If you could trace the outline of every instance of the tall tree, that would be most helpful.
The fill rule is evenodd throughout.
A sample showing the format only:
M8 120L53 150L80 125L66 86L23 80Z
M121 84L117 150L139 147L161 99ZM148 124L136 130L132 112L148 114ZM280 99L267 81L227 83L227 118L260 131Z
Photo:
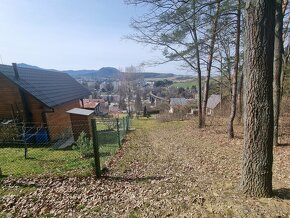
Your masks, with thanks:
M241 188L244 193L251 196L264 197L269 197L272 193L272 175L273 153L273 65L274 43L275 6L275 1L263 0L248 0L246 4L245 43L244 72L245 85L244 94L244 143L242 171Z
M241 30L240 32L241 14L241 0L237 0L237 20L236 35L235 50L234 73L233 71L232 82L231 101L231 110L230 117L228 125L228 137L230 138L234 138L234 132L233 123L235 118L236 112L237 92L237 82L239 67L240 44L240 38Z
M196 59L196 68L198 80L198 116L199 118L198 123L198 127L201 128L203 127L202 122L203 124L203 120L202 115L203 117L202 110L202 80L200 54L200 49L199 42L197 34L197 24L195 16L193 16L192 23L191 32L190 32L192 37L195 51ZM193 12L193 14L196 15L196 6L194 1L193 3L193 8L192 6Z
M283 25L282 4L282 0L276 0L275 21L275 32L274 53L274 66L273 73L274 71L273 90L273 98L274 120L274 128L273 141L273 145L276 146L278 145L278 129L279 125L280 103L280 95L281 97L280 88L281 75L282 67L282 60L283 46L282 33Z
M211 28L211 32L210 43L208 54L207 68L207 74L205 83L204 88L204 94L202 108L202 121L201 126L204 127L205 127L206 115L207 104L208 100L209 90L209 85L211 74L213 59L214 53L214 49L217 36L218 32L218 23L220 15L220 12L221 0L217 0L216 3L216 9L215 13L213 17Z

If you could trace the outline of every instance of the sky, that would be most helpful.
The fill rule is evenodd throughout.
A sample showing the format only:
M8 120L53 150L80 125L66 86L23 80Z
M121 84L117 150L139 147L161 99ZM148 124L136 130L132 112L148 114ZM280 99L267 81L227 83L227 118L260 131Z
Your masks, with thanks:
M124 4L123 0L0 0L0 63L9 65L13 62L20 63L24 63L50 69L65 70L98 69L102 67L114 67L123 69L127 66L137 66L144 62L162 58L161 52L153 50L149 47L124 38L134 31L129 26L131 18L139 16L145 12L146 8L138 8ZM187 74L187 72L182 71L177 62L168 64L153 66L144 66L143 71L149 72Z

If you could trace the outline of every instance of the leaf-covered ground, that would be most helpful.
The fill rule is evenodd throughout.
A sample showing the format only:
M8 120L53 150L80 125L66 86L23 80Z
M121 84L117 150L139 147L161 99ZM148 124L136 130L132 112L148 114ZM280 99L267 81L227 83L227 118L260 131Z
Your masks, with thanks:
M263 199L248 198L239 193L240 170L242 151L242 139L241 126L238 130L236 139L229 141L226 134L226 129L223 120L216 119L209 122L210 126L204 130L197 129L194 121L186 121L162 123L151 119L135 121L136 131L130 133L123 147L108 165L109 170L101 180L95 181L93 177L16 179L10 179L2 180L0 191L0 216L19 216L46 217L50 216L97 217L231 217L290 217L290 146L284 146L274 148L274 158L273 181L275 196L269 199Z

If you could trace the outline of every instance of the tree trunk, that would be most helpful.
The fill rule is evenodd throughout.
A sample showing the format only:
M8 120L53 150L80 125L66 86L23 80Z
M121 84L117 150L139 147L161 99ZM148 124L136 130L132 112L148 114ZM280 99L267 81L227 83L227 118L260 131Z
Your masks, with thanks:
M199 117L198 128L202 128L203 127L202 123L203 119L202 106L202 98L201 77L201 72L200 55L199 46L197 34L195 25L194 23L193 36L194 41L196 56L197 65L198 83L198 115Z
M202 106L202 98L201 89L202 91L201 84L201 72L199 56L199 50L197 53L198 59L197 57L198 63L198 71L197 69L198 73L198 112L199 120L198 127L201 128L203 127L202 123L203 119Z
M220 4L221 0L218 0L217 3L216 13L212 24L212 35L209 50L207 68L207 74L204 89L204 94L202 108L202 123L201 127L205 127L206 114L207 104L209 92L209 84L211 72L212 65L214 52L214 48L217 34L218 21L220 12Z
M241 72L240 78L238 84L238 95L237 99L238 111L238 121L240 122L242 121L243 113L243 103L242 99L243 93L243 72Z
M286 73L288 69L287 68L289 62L289 58L290 48L289 49L290 36L288 36L288 45L284 48L283 49L283 57L282 55L283 66L281 71L280 82L280 95L281 93L280 99L283 96L284 92L284 87L285 83L284 85L285 77L285 71Z
M273 71L274 71L273 92L273 100L274 122L274 128L273 141L273 145L276 146L278 145L278 129L279 125L280 103L280 80L282 68L282 54L283 50L282 31L283 26L282 5L282 0L276 0L275 24L275 33L274 54L274 67Z
M282 29L283 34L282 35L282 45L286 40L287 34L288 36L288 44L285 48L283 47L282 46L283 51L282 56L282 67L280 79L280 98L282 98L283 94L283 88L285 76L286 67L287 67L289 59L289 41L290 37L288 33L289 31L287 28L286 31L285 30L284 33ZM283 0L282 3L282 23L289 3L289 0ZM288 14L288 20L287 22L289 23L290 16Z
M274 30L275 16L275 1L263 0L249 0L246 4L245 44L244 83L244 99L245 103L244 118L244 143L242 173L241 186L243 193L251 196L262 197L270 197L272 194L272 175L273 153L273 93L272 89L273 75Z
M199 43L197 33L196 20L195 16L193 19L194 25L192 31L192 36L194 43L195 50L196 56L197 67L198 81L198 115L199 119L198 124L198 128L202 128L203 127L202 123L203 119L202 106L202 86L201 79L202 81L201 69L200 56ZM193 6L194 14L196 13L195 6L195 2L193 2Z
M228 136L230 139L234 138L234 131L233 124L236 113L237 92L237 80L239 68L239 63L240 43L240 24L241 14L241 10L240 8L241 4L240 0L238 0L237 11L237 24L235 49L234 74L233 72L231 99L231 111L228 126Z
M221 100L220 105L220 111L222 114L223 116L223 111L222 110L223 106L222 102L223 94L223 82L222 67L222 62L221 60L221 65L220 80L220 96Z

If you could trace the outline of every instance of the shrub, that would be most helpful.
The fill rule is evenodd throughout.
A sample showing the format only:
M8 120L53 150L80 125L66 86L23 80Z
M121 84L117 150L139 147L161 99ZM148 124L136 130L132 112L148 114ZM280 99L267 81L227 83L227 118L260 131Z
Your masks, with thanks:
M20 138L21 132L18 127L14 124L2 125L1 123L0 128L0 141L7 142L11 142L16 140Z
M80 151L82 159L83 158L88 158L93 156L93 144L92 140L87 137L86 138L86 133L82 132L81 133L78 138L74 147L72 148Z

